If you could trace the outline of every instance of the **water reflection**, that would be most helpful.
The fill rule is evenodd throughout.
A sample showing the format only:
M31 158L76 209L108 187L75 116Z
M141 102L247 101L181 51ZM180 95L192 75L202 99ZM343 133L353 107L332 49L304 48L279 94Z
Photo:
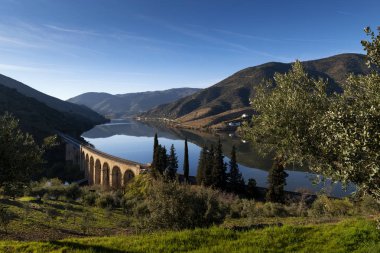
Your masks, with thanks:
M216 144L220 137L223 145L223 150L226 156L226 161L228 161L228 157L233 145L237 146L239 167L246 181L250 178L255 178L258 186L266 187L267 172L272 164L271 158L263 158L255 152L249 143L243 143L240 139L235 136L226 134L218 135L185 129L169 128L162 124L144 123L132 120L114 120L110 123L97 126L81 135L88 141L94 145L97 149L116 156L130 160L144 163L148 163L152 161L153 138L155 133L158 133L160 144L165 145L168 150L171 144L175 146L179 160L179 168L178 170L181 174L183 163L184 139L187 138L189 143L190 174L195 176L201 147L204 145ZM286 190L309 189L317 193L322 187L322 185L313 185L311 179L315 175L295 168L286 171L288 174ZM331 195L338 196L346 195L354 190L350 186L348 191L344 192L339 185L335 185L328 187Z

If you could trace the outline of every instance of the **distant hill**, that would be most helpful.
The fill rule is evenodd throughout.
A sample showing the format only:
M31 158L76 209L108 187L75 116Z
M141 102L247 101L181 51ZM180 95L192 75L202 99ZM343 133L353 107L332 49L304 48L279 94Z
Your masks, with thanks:
M253 97L254 88L264 80L272 80L275 72L284 73L290 70L292 63L287 63L271 62L261 65L247 68L240 71L212 86L175 102L158 106L139 116L150 118L164 118L177 119L177 121L184 125L200 127L209 127L222 122L218 119L218 115L223 116L223 121L232 120L236 115L236 111L249 109L249 98ZM328 78L330 91L341 91L339 84L343 82L349 73L362 74L366 74L370 71L365 64L364 55L358 54L343 54L317 60L302 62L305 69L311 76L318 77ZM228 115L231 110L231 116Z
M195 88L176 88L162 91L153 91L134 93L112 95L107 93L97 93L93 92L85 93L69 99L68 101L80 105L84 105L101 114L109 118L122 118L135 115L146 111L158 105L173 102L181 98L191 95L200 90Z
M27 86L13 79L0 74L0 115L6 111L10 112L20 120L20 124L23 130L30 133L40 140L48 135L53 134L55 130L66 132L74 136L80 136L81 133L93 127L94 125L106 122L105 118L85 107L66 102L42 93Z

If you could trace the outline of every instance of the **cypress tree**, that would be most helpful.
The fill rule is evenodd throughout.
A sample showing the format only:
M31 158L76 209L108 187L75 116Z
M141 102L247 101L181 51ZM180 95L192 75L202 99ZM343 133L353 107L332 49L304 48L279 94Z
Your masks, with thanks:
M212 170L212 185L216 187L217 188L224 190L226 189L226 167L223 160L224 157L222 151L222 145L220 139L219 140L217 146L214 153L213 165Z
M166 147L164 146L159 145L157 149L158 156L157 169L160 174L163 175L163 173L167 167L168 165Z
M248 181L246 193L249 198L254 198L256 195L256 180L254 178L250 178L249 180L248 178Z
M189 182L189 162L188 149L187 138L185 138L185 142L184 159L184 163L183 168L184 178L185 182Z
M274 162L272 167L269 172L268 177L268 189L266 195L266 200L270 202L274 202L283 203L284 201L284 187L286 184L286 178L288 175L285 171L284 165L283 164L280 159L276 159Z
M212 175L212 171L214 159L214 147L212 144L210 148L207 152L205 165L204 172L204 185L207 186L211 186L213 183Z
M230 169L228 175L228 189L232 192L239 194L243 193L245 189L245 183L241 173L238 166L236 155L236 148L234 145L232 148L231 154L231 158L229 163L229 167Z
M152 168L156 168L157 167L158 157L159 155L157 151L159 144L158 140L158 136L156 132L154 138L153 156L153 160L151 166Z
M205 144L202 149L200 154L196 177L197 183L198 184L200 185L205 183L205 173L207 165L207 160L208 152L207 147Z
M175 150L174 145L172 144L170 149L170 153L168 157L168 165L166 169L165 170L165 178L169 179L170 180L174 180L176 177L176 175L178 167L178 159Z

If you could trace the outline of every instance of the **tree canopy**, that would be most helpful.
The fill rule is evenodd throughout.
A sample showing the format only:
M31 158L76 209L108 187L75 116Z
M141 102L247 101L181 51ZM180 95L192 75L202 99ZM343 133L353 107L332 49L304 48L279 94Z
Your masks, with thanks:
M43 161L44 147L41 147L36 144L32 136L27 133L23 133L20 129L18 120L13 116L7 113L0 117L0 187L4 189L7 192L12 192L21 187L30 181L33 174L36 174L41 168Z
M251 126L245 125L242 130L245 137L254 143L264 153L274 153L277 161L284 164L291 163L305 164L315 172L344 183L353 182L359 191L373 196L380 202L380 77L375 68L370 75L350 75L345 82L341 84L344 92L337 94L330 94L326 93L327 81L311 78L304 70L301 63L297 61L289 72L285 74L275 74L274 83L264 84L257 89L253 103L253 108L258 112L253 117ZM368 63L380 67L380 37L367 28L366 33L371 37L371 41L362 41L362 44L367 51Z

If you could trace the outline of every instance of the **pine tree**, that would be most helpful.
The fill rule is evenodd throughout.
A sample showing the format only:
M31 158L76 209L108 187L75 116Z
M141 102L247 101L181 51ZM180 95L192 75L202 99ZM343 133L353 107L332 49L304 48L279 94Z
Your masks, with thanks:
M158 140L158 136L156 132L154 138L153 156L153 160L151 166L152 168L156 168L157 166L158 159L159 153L157 151L159 144Z
M246 193L249 198L254 198L256 195L256 184L257 184L255 179L254 178L250 178L249 180L248 178L247 190L246 188Z
M231 154L231 158L229 164L230 169L228 175L228 189L232 192L239 194L243 193L245 189L245 183L241 173L238 166L236 155L236 148L234 145L232 148Z
M166 169L165 170L165 178L169 180L174 180L176 177L176 175L178 167L178 159L175 150L174 145L172 144L170 149L170 153L168 157L168 165Z
M214 155L212 171L212 185L219 189L224 190L226 189L226 167L223 160L224 156L223 157L222 146L220 139L219 139Z
M184 179L185 182L189 182L189 162L188 149L187 138L185 138L185 142L184 159L184 163L183 167Z
M166 147L164 146L159 145L157 149L158 156L157 169L160 174L163 175L163 173L168 166Z
M206 161L204 171L204 185L207 186L211 186L213 183L212 172L214 160L214 146L212 145L211 144L210 148L207 153L206 157Z
M270 202L274 202L283 203L284 201L284 187L286 184L286 178L288 175L285 171L283 163L279 160L275 160L271 169L269 172L268 177L268 189L266 195L266 200Z
M204 145L202 149L200 154L196 177L197 183L198 184L200 185L205 183L205 173L207 165L207 162L208 150L206 145Z

